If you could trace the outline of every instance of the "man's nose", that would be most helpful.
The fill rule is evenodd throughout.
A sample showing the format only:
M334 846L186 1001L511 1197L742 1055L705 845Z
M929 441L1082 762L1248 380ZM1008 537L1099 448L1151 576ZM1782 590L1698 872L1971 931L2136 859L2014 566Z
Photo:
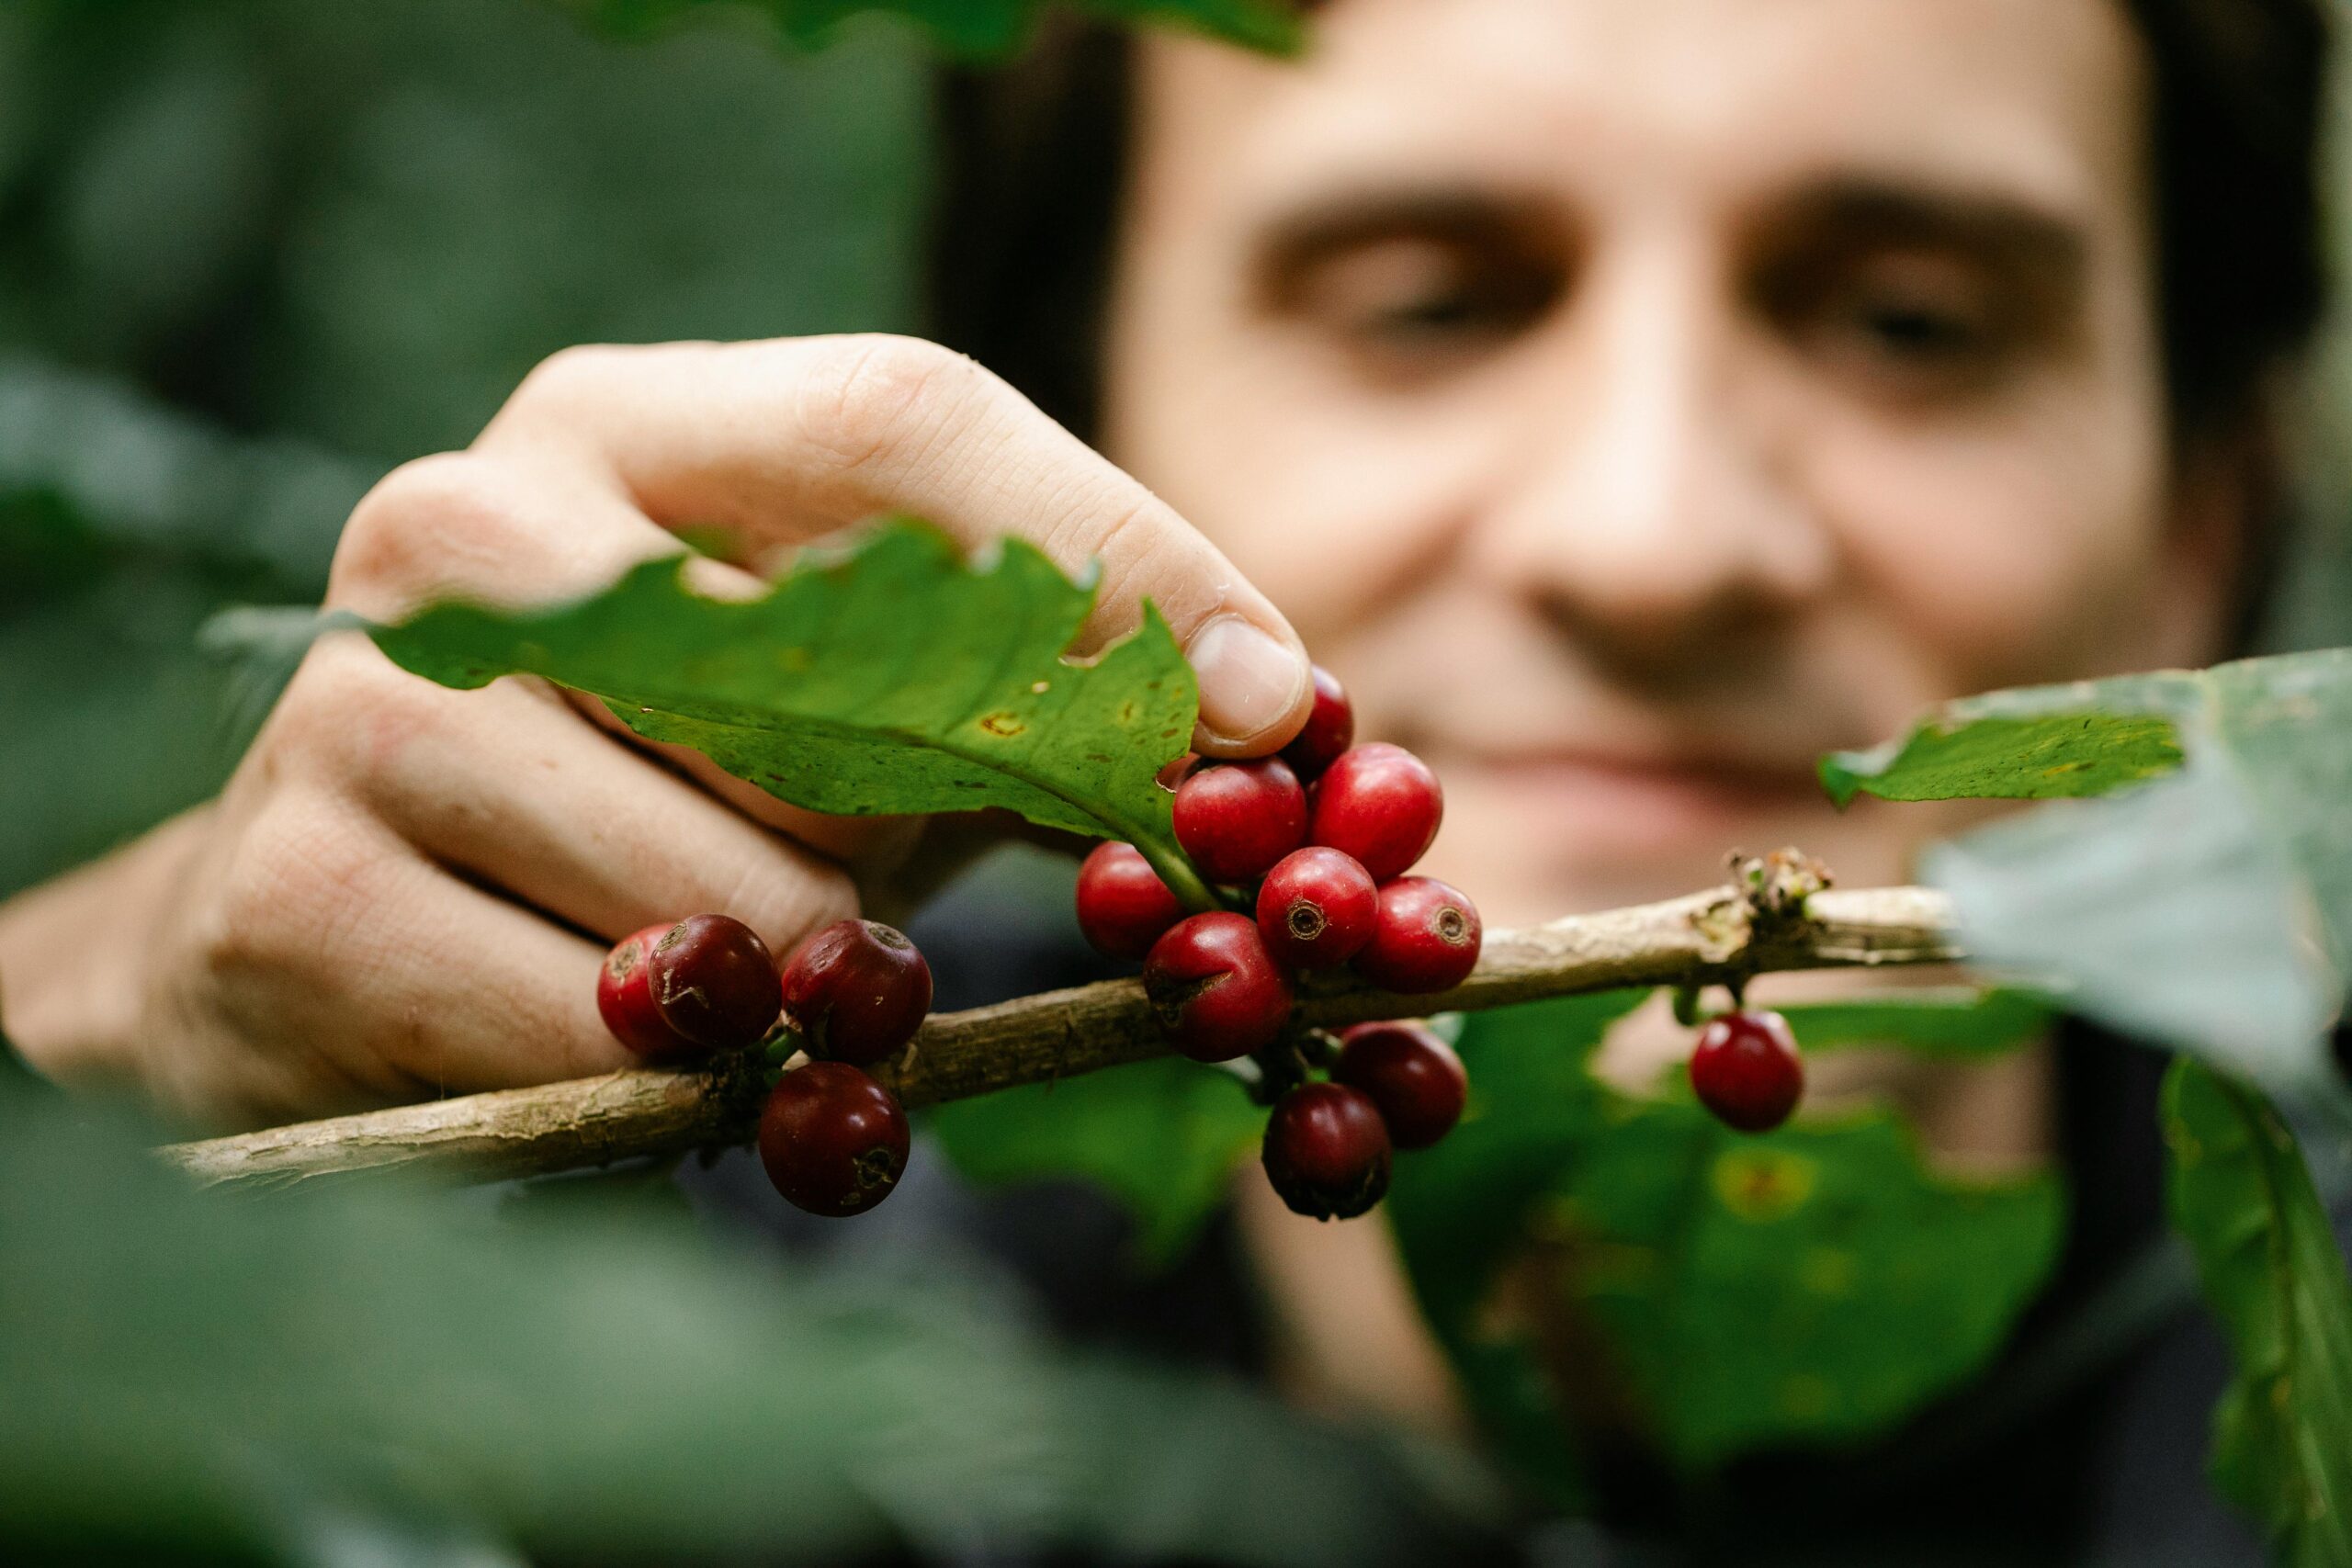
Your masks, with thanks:
M1802 419L1745 335L1740 314L1702 254L1679 254L1664 243L1599 265L1547 349L1551 361L1531 373L1542 388L1521 406L1516 468L1496 493L1477 546L1485 566L1598 657L1642 664L1683 663L1783 620L1824 592L1837 567L1829 526L1801 493Z

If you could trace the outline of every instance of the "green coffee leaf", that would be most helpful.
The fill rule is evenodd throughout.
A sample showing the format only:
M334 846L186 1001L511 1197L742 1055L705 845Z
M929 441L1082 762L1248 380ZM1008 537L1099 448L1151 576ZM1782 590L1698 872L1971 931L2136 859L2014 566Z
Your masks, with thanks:
M443 684L465 690L524 671L596 695L638 735L695 748L731 773L798 807L854 817L1006 808L1040 826L1136 843L1171 881L1191 877L1173 842L1170 799L1155 775L1189 743L1197 703L1193 674L1155 611L1137 631L1083 664L1063 658L1093 604L1092 584L1075 584L1032 546L1011 538L969 565L936 529L903 519L876 530L848 552L811 555L756 600L721 603L691 592L674 558L644 563L594 597L549 610L508 611L447 603L368 633L397 664Z
M1983 696L1947 705L1905 740L1874 752L1838 754L1822 762L1823 780L1841 802L1862 791L1892 799L2084 797L2139 785L2109 798L2044 808L1933 850L1923 861L1924 878L1953 895L1969 950L1982 962L2063 984L2069 1005L2124 1030L2193 1050L2299 1101L2335 1097L2319 1034L2342 1004L2352 972L2352 819L2340 807L2352 795L2352 650L2337 649Z
M1145 1268L1162 1268L1179 1258L1222 1201L1235 1167L1254 1153L1264 1126L1265 1111L1252 1103L1239 1081L1228 1074L1180 1059L1159 1059L943 1105L929 1112L929 1127L966 1178L991 1187L1053 1176L1091 1179L1117 1200L1136 1221L1138 1260Z
M1967 798L2047 799L2094 796L2177 770L2184 758L2172 720L2159 716L2064 708L2053 713L2016 717L2003 709L2013 704L2028 708L2049 694L2044 691L1998 694L1951 706L1900 740L1869 751L1832 753L1819 764L1824 786L1841 807L1863 792L1897 802ZM2075 701L2079 692L2069 687L2051 701Z
M1593 1078L1588 1064L1610 1025L1644 998L1634 992L1470 1016L1460 1046L1473 1086L1464 1125L1436 1149L1400 1158L1388 1207L1417 1292L1490 1435L1555 1502L1576 1498L1575 1427L1597 1410L1631 1415L1662 1455L1697 1475L1756 1449L1843 1442L1885 1428L1975 1372L1996 1353L2053 1264L2064 1221L2057 1184L2043 1175L1986 1183L1929 1172L1907 1130L1883 1111L1798 1122L1763 1138L1731 1134L1675 1087L1665 1099L1632 1100ZM1789 1010L1802 1042L1903 1045L1911 1037L1936 1054L1980 1055L2039 1038L2043 1016L2019 998L1925 998ZM1576 1329L1597 1325L1600 1353Z
M2294 1137L2275 1111L2252 1090L2189 1060L2180 1060L2167 1075L2164 1100L2172 1219L2195 1253L2204 1292L2231 1345L2236 1374L2215 1414L2211 1470L2219 1489L2262 1527L2277 1562L2288 1568L2346 1568L2352 1563L2352 1279Z
M828 41L846 18L866 13L896 14L919 25L944 48L967 55L999 56L1014 51L1030 36L1044 7L1041 0L749 0L750 7L768 17L787 39L812 47ZM1177 27L1269 52L1289 53L1300 47L1302 33L1297 9L1286 0L1085 0L1084 8L1116 21ZM673 25L711 5L714 0L566 0L595 24L624 33L641 33Z

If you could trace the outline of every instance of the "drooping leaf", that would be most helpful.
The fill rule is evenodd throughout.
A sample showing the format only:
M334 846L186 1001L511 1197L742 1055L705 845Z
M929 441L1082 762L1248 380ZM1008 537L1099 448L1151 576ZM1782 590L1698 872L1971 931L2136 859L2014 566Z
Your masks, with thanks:
M2172 1219L2194 1250L2205 1293L2231 1346L2236 1373L2215 1415L2211 1468L2217 1487L2263 1528L2277 1562L2288 1568L2346 1568L2352 1563L2352 1279L2295 1139L2277 1112L2251 1089L2185 1058L2168 1073L2164 1098Z
M1760 1139L1724 1130L1678 1087L1663 1099L1629 1099L1590 1076L1589 1060L1610 1025L1642 998L1624 993L1469 1017L1459 1046L1472 1080L1472 1108L1460 1130L1434 1149L1401 1160L1388 1206L1417 1292L1491 1437L1555 1500L1574 1500L1577 1427L1634 1422L1660 1452L1694 1473L1758 1448L1847 1441L1889 1426L1970 1375L1992 1357L2054 1262L2063 1213L2055 1182L2039 1175L2001 1182L1960 1181L1928 1171L1907 1130L1883 1111L1796 1123ZM1917 1042L1934 1054L1977 1055L2036 1039L2041 1016L2016 998L1941 1005L1926 998L1789 1010L1807 1044Z
M1138 1262L1146 1268L1162 1268L1179 1258L1222 1201L1234 1168L1257 1147L1266 1113L1251 1103L1238 1078L1182 1059L1161 1059L946 1104L930 1111L929 1126L966 1178L985 1185L1003 1185L1042 1178L1078 1178L1094 1181L1120 1201L1136 1222Z
M1029 37L1044 6L1043 0L749 0L751 7L769 17L786 38L810 47L825 43L847 17L868 13L897 14L920 25L944 47L965 55L999 56L1013 51ZM1269 52L1291 53L1301 45L1299 11L1286 0L1084 0L1084 8L1116 21L1177 27ZM712 4L714 0L566 0L597 24L625 33L639 33L673 25Z
M512 612L447 603L369 635L403 669L461 690L525 671L597 695L639 736L691 746L732 773L797 806L850 816L1006 808L1040 826L1136 843L1171 880L1191 876L1173 843L1169 794L1155 782L1159 769L1187 745L1197 708L1194 677L1159 615L1085 664L1064 659L1093 602L1092 586L1074 583L1031 545L1012 539L969 565L937 530L903 519L873 531L850 551L808 558L759 598L726 604L692 593L673 558L642 563L600 594L555 609Z
M384 1183L252 1202L194 1192L146 1154L153 1132L0 1083L0 1561L314 1561L333 1539L503 1540L563 1560L740 1553L816 1562L864 1560L899 1541L969 1556L1070 1541L1118 1557L1278 1564L1449 1561L1475 1549L1483 1503L1459 1470L1442 1493L1414 1483L1440 1473L1294 1416L1236 1386L1097 1358L1057 1358L936 1255L913 1268L778 1266L714 1243L647 1206L611 1211L587 1197L497 1211Z
M1924 877L1954 896L1968 949L1982 962L2048 977L2066 987L2068 1004L2123 1029L2192 1049L2286 1097L2324 1101L2335 1096L2319 1033L2343 1003L2352 965L2352 650L2336 649L1984 696L1948 705L1897 746L1824 760L1823 777L1841 800L1860 790L1896 799L2090 795L2138 784L2113 798L2053 807L1978 831L1924 857Z
M2321 1037L2341 989L2335 967L2316 936L2310 888L2225 770L2215 766L2108 799L2047 807L1932 848L1921 859L1923 877L1952 896L1970 951L1981 964L2063 984L2070 1006L2126 1032L2192 1050L2299 1100L2320 1100L2332 1094Z

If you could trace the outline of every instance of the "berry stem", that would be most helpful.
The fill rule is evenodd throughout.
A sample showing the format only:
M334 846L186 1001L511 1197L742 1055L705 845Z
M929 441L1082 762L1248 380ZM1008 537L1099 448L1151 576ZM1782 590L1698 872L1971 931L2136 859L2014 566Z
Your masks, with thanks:
M1487 932L1479 965L1462 986L1430 997L1399 997L1346 983L1299 993L1295 1026L1331 1028L1372 1020L1481 1009L1625 987L1721 985L1730 974L1959 962L1964 958L1950 901L1936 890L1907 887L1814 894L1795 915L1754 924L1738 888L1726 886L1657 904L1565 919L1524 931ZM541 1174L747 1139L766 1086L748 1052L707 1073L638 1068L566 1083L427 1102L165 1148L164 1156L202 1181L284 1186L330 1173L413 1166L441 1167L488 1179ZM932 1016L906 1061L874 1075L910 1106L950 1100L1163 1055L1170 1048L1138 985L1126 979L1035 996L967 1011Z
M1192 914L1213 912L1226 908L1173 842L1160 842L1147 835L1135 840L1136 849L1143 855L1164 885Z

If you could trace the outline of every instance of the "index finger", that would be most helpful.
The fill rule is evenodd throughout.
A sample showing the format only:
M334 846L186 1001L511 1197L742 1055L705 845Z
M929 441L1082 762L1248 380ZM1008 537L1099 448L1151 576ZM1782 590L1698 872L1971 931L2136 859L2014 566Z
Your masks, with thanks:
M967 357L914 338L862 334L731 344L689 344L568 350L540 367L484 432L476 447L555 446L600 468L635 507L669 528L715 524L769 543L798 543L882 512L923 515L969 548L1003 535L1027 538L1067 570L1102 562L1101 592L1085 637L1098 647L1137 625L1144 599L1154 602L1195 670L1201 694L1194 748L1211 755L1261 755L1290 739L1312 705L1307 655L1287 621L1212 545L1145 487L1064 430L1007 384Z

